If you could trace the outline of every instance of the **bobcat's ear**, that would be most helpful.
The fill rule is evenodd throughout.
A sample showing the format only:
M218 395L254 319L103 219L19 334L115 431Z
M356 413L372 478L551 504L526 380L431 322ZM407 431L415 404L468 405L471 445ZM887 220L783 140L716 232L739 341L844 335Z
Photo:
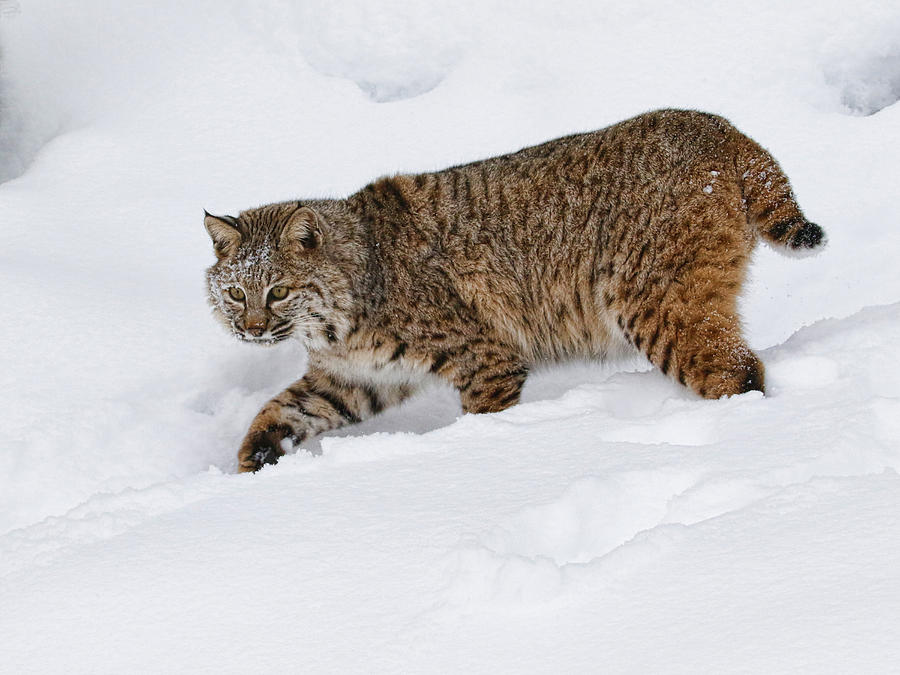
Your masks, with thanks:
M241 233L237 226L237 221L233 218L229 216L220 217L214 216L205 211L205 215L204 224L213 242L216 255L220 259L227 257L236 251L241 241Z
M313 249L322 245L324 238L324 221L312 208L301 206L292 213L283 231L281 240L283 244L292 240L300 243L304 249Z

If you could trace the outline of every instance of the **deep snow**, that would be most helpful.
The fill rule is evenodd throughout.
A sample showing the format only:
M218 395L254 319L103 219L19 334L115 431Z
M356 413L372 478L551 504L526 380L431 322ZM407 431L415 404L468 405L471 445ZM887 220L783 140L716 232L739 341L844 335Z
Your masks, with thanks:
M631 671L884 671L898 668L900 607L900 370L891 357L900 336L896 168L900 159L900 7L891 2L704 3L564 2L531 7L507 2L277 2L87 2L0 3L0 254L5 309L0 334L0 670L24 671ZM766 362L769 394L702 402L636 358L621 364L568 364L538 373L527 384L523 405L492 416L462 416L454 392L438 387L372 421L331 435L255 475L234 475L236 446L259 405L303 372L304 352L295 344L266 350L236 343L208 316L202 279L213 253L202 223L203 208L222 213L291 197L345 195L380 174L437 168L610 123L648 109L675 105L722 113L771 150L788 173L807 215L827 229L830 248L813 259L791 260L760 246L743 306L750 341Z

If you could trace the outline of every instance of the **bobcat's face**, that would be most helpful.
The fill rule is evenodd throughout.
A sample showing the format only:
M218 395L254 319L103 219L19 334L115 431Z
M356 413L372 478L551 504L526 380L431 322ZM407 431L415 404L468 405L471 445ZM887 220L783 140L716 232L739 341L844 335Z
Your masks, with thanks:
M312 349L320 349L337 342L350 329L350 283L329 254L322 218L310 208L294 205L279 205L245 213L239 218L206 216L206 223L219 259L207 272L209 298L215 315L242 341L270 345L290 337L296 337Z

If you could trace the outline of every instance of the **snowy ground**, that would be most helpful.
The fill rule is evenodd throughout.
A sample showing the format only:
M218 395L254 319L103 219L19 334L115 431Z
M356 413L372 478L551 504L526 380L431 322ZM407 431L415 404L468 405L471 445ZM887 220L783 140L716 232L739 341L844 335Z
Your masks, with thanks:
M897 168L900 161L900 7L894 1L870 2L556 2L534 7L497 0L431 5L420 1L116 3L88 0L16 4L0 1L0 249L4 309L0 341L0 671L358 672L362 671L591 672L886 672L900 664L900 368L891 356L900 339L900 243ZM267 350L240 345L220 331L205 307L202 273L213 257L201 216L293 197L347 194L380 174L440 168L672 105L724 113L779 157L808 216L827 229L831 246L819 257L797 262L760 248L743 306L749 335L767 365L769 394L701 402L638 359L620 364L570 364L533 376L520 406L493 416L462 416L454 392L437 388L367 424L346 430L255 475L234 475L236 446L259 405L303 372L304 352L294 344Z

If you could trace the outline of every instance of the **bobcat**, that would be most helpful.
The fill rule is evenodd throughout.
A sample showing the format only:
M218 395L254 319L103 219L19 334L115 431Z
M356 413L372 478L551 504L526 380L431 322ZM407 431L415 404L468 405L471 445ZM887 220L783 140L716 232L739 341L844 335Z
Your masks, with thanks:
M464 412L496 412L516 404L531 366L574 357L603 358L624 350L639 350L665 374L707 399L764 389L764 366L742 338L736 302L755 241L760 238L790 253L811 253L825 245L823 230L803 217L785 175L768 152L721 117L694 111L662 110L638 116L598 131L568 136L510 154L430 173L382 177L345 199L289 201L248 210L235 217L205 215L218 261L206 272L213 312L242 340L262 344L298 337L310 350L307 374L265 405L253 421L238 453L239 471L254 471L284 454L287 441L296 444L326 430L362 420L406 399L431 377L449 381L459 392Z

